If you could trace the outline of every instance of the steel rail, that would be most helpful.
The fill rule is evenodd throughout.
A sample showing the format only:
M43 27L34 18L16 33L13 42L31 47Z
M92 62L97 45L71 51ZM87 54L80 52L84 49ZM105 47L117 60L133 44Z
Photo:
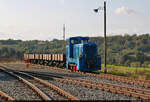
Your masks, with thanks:
M147 100L150 99L149 94L150 96L150 90L137 89L135 88L130 87L126 87L114 84L102 83L95 82L83 79L70 78L68 77L56 78L52 77L51 79L52 79L59 82L66 83L70 83L76 85L81 85L85 87L99 89L99 90L108 91L114 93L123 94L125 95L134 97L143 99ZM39 75L38 73L30 73L28 74L37 75L35 74ZM40 76L44 75L45 77L45 74L39 74L41 75ZM29 72L25 72L23 73L27 73Z
M145 100L150 99L150 90L137 89L135 88L130 87L126 87L118 85L113 84L99 83L94 82L82 79L65 78L64 79L56 78L52 78L56 81L58 81L68 83L68 82L76 85L77 84L87 87L92 88L96 88L100 90L109 91L120 94L123 94L128 96L132 96L138 98L145 99L147 99ZM89 73L77 72L77 73L91 76L100 77L100 75L103 75L104 77L105 79L108 74L102 74L98 75ZM127 79L132 79L133 81L133 78L126 78L125 76L126 80L125 81L129 80ZM118 80L120 77L123 78L125 77L119 76L117 76ZM143 80L145 81L140 83L144 84L144 82L150 82L148 81ZM110 79L115 79L114 77L110 78L112 77L107 77ZM57 69L59 68L55 67L53 67ZM129 84L134 84L133 82ZM66 69L61 69L64 70ZM111 75L114 76L116 75Z
M86 75L96 77L100 77L105 79L117 81L129 84L133 84L144 87L149 88L150 86L150 81L148 80L142 80L131 78L126 77L122 76L113 75L109 74L105 74L101 73L97 75L97 74L86 73ZM85 73L81 73L80 71L80 74L84 74L85 76Z
M38 94L39 94L39 95L43 100L47 101L51 100L48 96L39 89L34 85L28 81L19 76L14 74L14 73L6 71L7 70L1 69L2 71L16 78L20 81L21 81L27 85L32 89Z
M102 73L98 74L88 73L76 71L77 72L73 72L78 74L85 75L95 77L99 77L109 80L118 81L123 83L132 84L144 87L149 88L150 86L150 80L141 80L127 77L123 76L119 76L115 75L107 74ZM64 69L56 67L50 67L52 68L58 70L56 69L61 70L68 71L66 68ZM39 66L49 67L51 66L37 65ZM37 64L30 64L32 65L36 65ZM71 72L70 70L69 72Z
M9 101L14 101L15 99L9 96L5 93L1 91L0 92L0 96L5 99Z
M22 74L27 76L42 84L49 87L50 88L54 90L63 96L69 98L67 99L75 100L79 100L79 99L71 95L65 91L50 83L46 81L45 81L33 76L23 72L17 71L12 70L7 68L7 66L3 66L3 68L5 68L9 70L14 71L12 72L18 74L16 73L21 74Z
M86 80L82 79L70 78L66 78L62 79L58 78L52 78L56 81L67 83L70 83L76 85L81 85L85 87L97 89L105 91L108 91L114 93L123 94L129 96L135 97L136 98L140 98L146 100L150 100L150 90L137 89L135 88L127 87L118 85L105 83L100 83L99 81L99 83Z
M65 91L50 83L46 81L45 81L33 76L23 72L15 72L17 73L25 75L35 80L36 81L37 81L44 85L49 87L50 88L51 88L56 91L63 96L69 98L67 99L75 100L79 100L79 99L71 95Z

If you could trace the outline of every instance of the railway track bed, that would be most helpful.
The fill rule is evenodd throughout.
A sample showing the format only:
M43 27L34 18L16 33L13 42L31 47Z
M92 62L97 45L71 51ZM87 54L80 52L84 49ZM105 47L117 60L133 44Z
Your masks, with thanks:
M0 92L0 101L4 101L2 102L9 101L14 101L14 98L13 98L9 96L5 93L1 91Z
M50 80L52 79L49 80L45 79L48 81L56 85L64 90L78 98L80 98L82 100L96 99L97 100L108 100L106 99L111 100L139 100L139 99L131 97L129 97L133 95L129 95L129 96L127 95L114 93L109 91L107 93L107 90L103 89L105 90L100 90L95 88L91 88L87 86L86 87L74 84L68 83L69 82L65 83L60 82L62 81L57 81L57 83L55 79L55 81Z
M49 100L69 100L67 98L62 96L52 89L38 82L33 79L28 78L21 75L18 76L21 76L25 79L29 81L29 82L33 84L43 92L51 99Z
M50 68L48 70L50 71L48 72L53 72L58 74L59 76L59 74L69 77L76 77L89 80L93 80L99 82L109 83L121 85L131 87L143 89L146 89L150 90L150 80L139 80L131 78L120 76L108 74L102 74L104 73L96 74L89 73L79 72L74 72L68 71L65 69L56 68L56 67L51 68L47 66L44 66L38 65L38 68ZM33 65L33 68L35 68L37 67ZM61 74L62 73L64 74Z
M25 65L26 64L21 64L17 65L9 65L7 66L12 66L19 70L32 71L39 72L47 74L54 74L59 75L65 77L79 78L88 80L93 81L107 83L115 84L124 86L137 88L142 89L150 90L150 86L148 87L146 87L139 85L131 83L131 80L130 83L126 83L126 82L119 81L119 78L118 78L118 82L117 80L111 80L112 77L113 79L113 75L106 76L105 74L99 74L104 77L100 77L99 75L94 75L89 73L83 74L85 73L76 72L78 73L68 71L64 69L56 68L51 68L46 66L36 65L30 65L30 67L28 70ZM143 82L140 83L143 84ZM117 77L121 77L119 76L118 76ZM149 83L150 85L150 82L148 82Z
M65 83L66 85L73 84L76 90L79 89L76 87L80 87L78 86L82 87L81 90L77 90L80 92L82 91L82 89L85 89L83 87L89 88L89 90L94 89L96 90L94 91L99 90L100 92L104 91L113 93L113 95L118 94L123 94L127 96L131 96L136 98L140 98L145 100L150 99L149 94L150 96L150 91L146 90L137 89L135 88L122 86L113 84L99 83L98 83L91 81L81 79L73 78L66 78L68 77L60 78L52 78L50 79L51 76L49 76L50 82L51 80L51 79L58 82L62 82L63 83L61 86L65 85L64 84ZM43 74L35 74L34 72L35 77L36 76L45 77L45 75ZM91 93L87 91L84 92L84 91L81 93ZM47 75L46 77L46 81L48 79ZM81 96L83 95L79 95L80 93L77 95ZM110 100L113 100L115 96L114 95L113 99ZM68 88L64 88L67 89L68 92ZM130 97L125 98L127 99ZM60 84L60 83L58 84L59 86ZM94 92L95 96L97 93L95 94ZM104 96L107 97L107 96L108 95ZM29 73L32 74L33 74L33 73ZM89 95L88 98L90 97ZM121 97L123 96L118 96ZM108 96L110 96L109 94ZM83 96L82 98L84 98ZM94 98L95 100L95 97Z
M0 69L4 71L4 72L7 71L5 72L12 74L10 73L14 73L11 75L14 75L18 77L19 77L20 80L24 82L28 85L35 91L36 91L41 98L45 100L80 100L75 97L71 95L59 88L52 84L40 79L24 73L8 69L3 67L5 69Z
M66 91L71 94L78 98L80 98L82 100L136 100L135 98L126 96L124 95L115 94L108 92L104 91L100 91L96 89L93 89L85 87L78 85L74 85L70 83L64 83L50 80L48 81L50 82Z
M5 93L10 96L16 100L41 100L41 98L31 89L26 85L25 84L21 82L17 79L6 73L1 70L0 71L0 91L4 92Z

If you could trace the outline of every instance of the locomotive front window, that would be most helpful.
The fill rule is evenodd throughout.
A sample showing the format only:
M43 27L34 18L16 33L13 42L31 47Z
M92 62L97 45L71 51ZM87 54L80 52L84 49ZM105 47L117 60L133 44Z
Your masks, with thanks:
M81 40L81 43L87 43L89 41L87 40Z
M71 40L71 44L78 44L78 41L76 40Z

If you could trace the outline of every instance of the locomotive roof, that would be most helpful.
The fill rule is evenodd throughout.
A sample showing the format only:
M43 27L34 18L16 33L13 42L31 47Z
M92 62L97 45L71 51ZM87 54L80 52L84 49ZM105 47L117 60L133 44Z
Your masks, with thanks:
M77 36L79 37L70 37L70 40L76 39L77 40L89 40L89 37L83 37Z

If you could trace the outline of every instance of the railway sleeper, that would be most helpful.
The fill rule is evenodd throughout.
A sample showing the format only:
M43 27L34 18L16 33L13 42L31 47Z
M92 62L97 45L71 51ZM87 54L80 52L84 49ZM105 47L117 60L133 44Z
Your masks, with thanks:
M150 96L144 95L140 95L140 98L144 100L150 100Z
M105 91L109 92L110 90L110 89L106 87L105 89L104 87L104 91Z
M141 91L145 94L150 94L150 90L146 90L138 89L132 88L136 91Z
M124 91L120 90L117 90L117 93L120 94L124 94Z
M145 95L140 93L133 92L127 91L129 92L125 92L128 93L133 97L140 98L146 100L150 99L150 96L149 95Z
M37 78L34 79L45 85L57 91L58 92L60 92L60 94L64 94L70 97L69 98L69 99L74 100L80 100L78 99L77 98L72 96L61 89L45 81L41 80Z
M150 86L150 84L146 83L145 82L144 87L149 88Z
M146 94L150 96L150 93L148 92L144 92L142 93Z
M144 94L144 92L140 90L136 90L137 93Z
M103 91L105 90L101 87L96 87L99 89L97 90Z
M92 88L92 86L90 85L86 85L87 88Z
M114 88L110 88L110 91L113 93L117 93L117 92Z
M132 97L139 98L140 98L140 94L136 93L134 93L130 92Z
M129 96L131 96L131 93L125 91L124 94L124 95Z

